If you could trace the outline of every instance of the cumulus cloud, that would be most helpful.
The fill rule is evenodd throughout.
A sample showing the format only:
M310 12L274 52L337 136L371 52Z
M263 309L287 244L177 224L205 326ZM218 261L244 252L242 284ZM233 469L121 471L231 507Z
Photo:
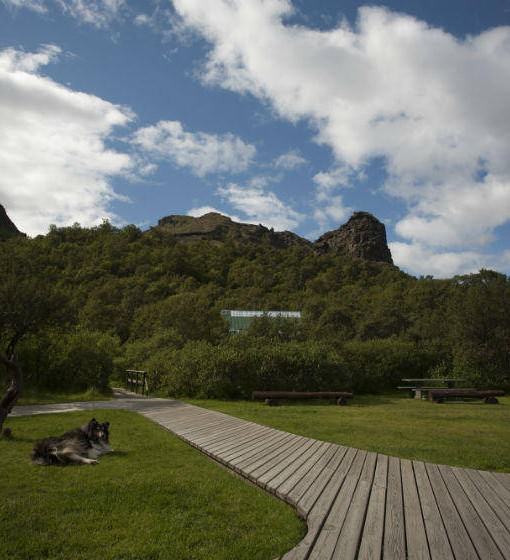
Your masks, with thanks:
M309 162L296 150L289 150L289 151L281 155L275 159L273 164L275 168L284 170L288 171L293 170L304 165Z
M202 132L187 132L179 121L160 121L156 124L137 130L133 137L133 144L141 149L150 156L173 162L175 166L188 168L196 175L200 177L214 173L237 173L247 170L256 154L256 147L247 143L238 137L230 133L219 135Z
M229 214L224 211L218 209L214 207L208 206L203 206L199 207L195 207L188 210L187 215L194 217L200 217L206 214L211 213L216 213L221 214L228 217L236 222L243 222L242 219L235 215Z
M126 7L126 0L1 0L6 6L16 9L25 8L36 12L43 13L48 12L50 7L55 6L68 15L83 23L90 24L98 28L106 28L115 20L119 18Z
M218 189L217 193L233 207L237 210L241 212L246 216L242 221L253 223L261 224L279 231L284 230L292 230L300 223L303 218L301 214L286 204L273 192L267 189L267 184L271 181L264 177L256 177L243 186L236 183L230 183Z
M344 22L335 28L324 31L286 23L294 8L289 0L246 0L242 2L226 0L173 0L174 7L187 25L206 39L210 46L201 76L204 82L242 93L248 92L269 103L281 117L294 121L305 119L316 129L316 142L330 146L339 165L361 171L375 156L385 162L387 180L384 187L390 195L404 202L408 214L396 225L396 231L416 246L453 248L462 251L491 242L494 228L510 220L510 103L510 27L500 27L461 39L409 16L378 7L360 7L355 27Z
M418 243L414 244L394 242L389 244L394 261L399 263L399 266L416 274L423 275L430 275L440 278L445 278L458 275L474 273L483 268L496 269L507 269L510 265L510 251L506 251L501 254L486 254L474 251L436 251Z
M10 48L0 52L0 187L0 200L20 229L30 234L45 233L50 223L68 225L77 221L85 225L98 224L104 218L114 218L107 207L114 198L118 198L111 185L112 178L129 172L133 163L130 156L107 147L106 143L116 127L127 125L134 118L129 110L92 95L71 90L42 75L39 69L59 57L60 49L53 45L45 45L37 53L28 53Z

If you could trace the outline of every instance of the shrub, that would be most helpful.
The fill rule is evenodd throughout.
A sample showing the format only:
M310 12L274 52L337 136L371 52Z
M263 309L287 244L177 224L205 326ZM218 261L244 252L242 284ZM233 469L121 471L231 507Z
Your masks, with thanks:
M108 334L88 331L78 329L69 333L47 332L42 336L30 336L19 345L20 359L24 368L27 386L64 390L80 390L88 388L104 389L108 386L109 380L114 371L114 359L118 355L120 343L117 337Z

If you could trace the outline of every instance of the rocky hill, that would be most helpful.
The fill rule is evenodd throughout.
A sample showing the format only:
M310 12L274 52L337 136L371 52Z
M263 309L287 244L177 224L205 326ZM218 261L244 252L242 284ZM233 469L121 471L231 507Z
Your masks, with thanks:
M9 217L4 207L0 203L0 240L10 238L10 237L23 235Z
M319 238L313 245L319 253L329 253L333 252L347 255L365 260L393 264L391 253L387 243L386 232L384 224L368 212L355 212L346 224L335 230L326 233Z
M247 224L235 222L228 217L218 213L211 212L199 217L195 217L179 215L171 215L160 219L155 229L172 235L182 241L201 240L220 241L232 240L242 242L268 242L272 247L283 248L296 245L309 247L313 245L307 240L289 231L277 232L262 225Z
M179 215L170 215L159 220L158 224L152 231L156 230L172 236L182 241L205 240L220 242L230 240L241 242L255 243L266 242L277 248L296 246L304 247L322 254L330 253L346 255L363 260L393 264L391 253L387 244L385 226L371 214L366 212L355 212L348 222L337 229L326 233L313 243L290 231L276 232L261 225L248 224L235 222L228 217L218 213L212 212L199 217L195 217Z

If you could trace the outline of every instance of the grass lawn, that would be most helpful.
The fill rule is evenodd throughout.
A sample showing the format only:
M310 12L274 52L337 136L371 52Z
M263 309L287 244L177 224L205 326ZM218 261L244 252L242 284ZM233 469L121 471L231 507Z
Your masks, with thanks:
M297 434L359 448L401 457L457 466L510 472L510 397L500 398L500 405L486 405L481 402L436 404L393 395L385 396L375 396L361 395L354 398L348 406L342 407L312 401L271 407L262 403L239 401L232 402L195 400L189 402Z
M58 414L8 419L7 425L13 429L15 440L0 440L0 547L2 558L13 560L43 559L154 560L272 559L291 548L302 538L305 528L291 508L262 491L235 477L171 434L138 414L125 411L99 410L94 412ZM30 464L29 454L35 440L50 435L58 435L89 420L92 416L111 423L111 441L116 453L103 456L98 466L42 467Z
M112 398L112 394L111 390L101 391L90 389L79 392L58 392L26 389L22 393L20 398L17 402L17 405L33 405L74 402L93 401L100 401L109 400Z

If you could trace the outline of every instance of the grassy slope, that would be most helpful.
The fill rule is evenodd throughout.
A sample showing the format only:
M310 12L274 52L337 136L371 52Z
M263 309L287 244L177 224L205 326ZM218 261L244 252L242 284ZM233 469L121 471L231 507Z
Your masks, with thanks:
M125 411L98 411L94 412L47 415L34 417L14 418L8 421L16 437L13 441L0 440L0 546L3 557L12 559L44 559L156 560L271 559L295 545L303 535L304 527L289 507L258 489L236 478L172 435L139 415ZM40 437L62 433L89 420L91 415L112 422L111 442L117 452L102 457L98 466L64 467L37 467L29 462L29 453L34 441Z
M298 434L359 448L402 457L458 466L510 472L510 397L501 398L500 405L486 405L482 403L454 403L441 405L395 396L356 396L349 406L341 407L313 402L270 407L261 403L212 401L190 401L196 404Z

